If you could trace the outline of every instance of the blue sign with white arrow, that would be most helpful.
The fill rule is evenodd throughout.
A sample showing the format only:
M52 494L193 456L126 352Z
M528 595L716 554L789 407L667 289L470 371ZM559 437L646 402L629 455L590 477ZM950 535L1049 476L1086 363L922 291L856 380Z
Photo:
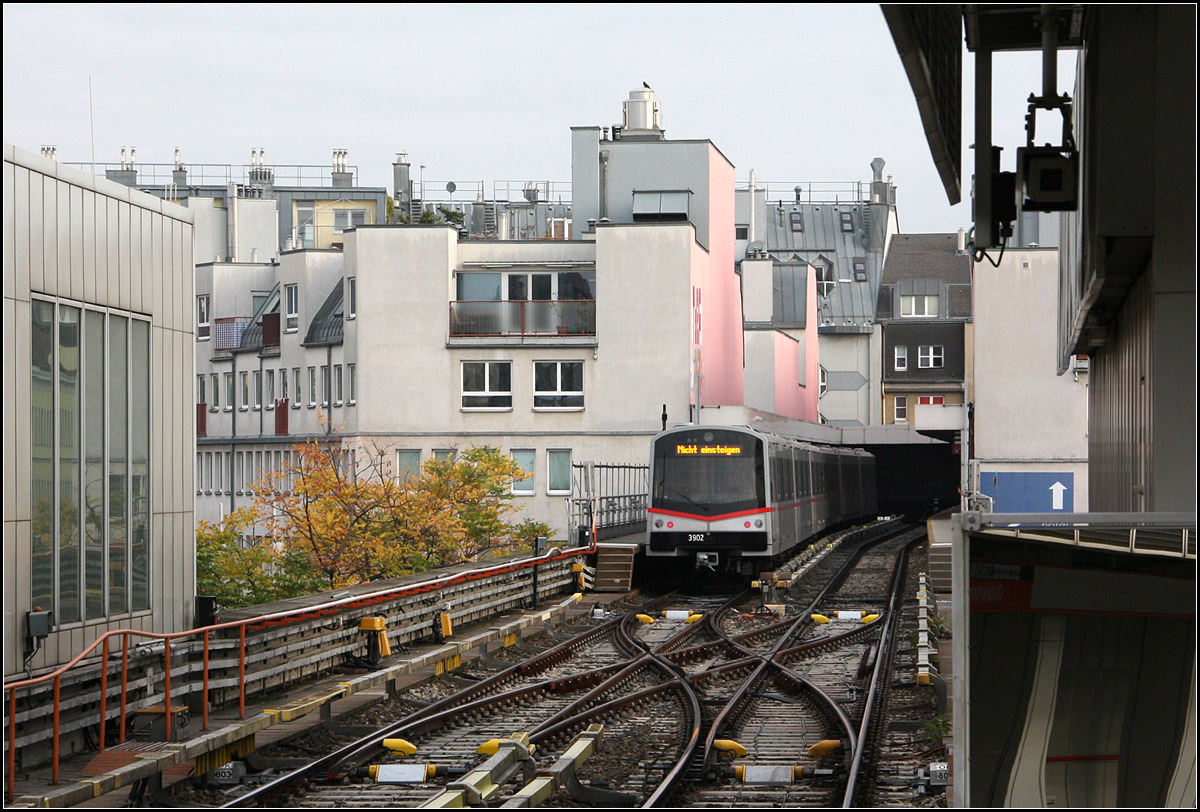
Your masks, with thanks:
M980 491L995 501L994 512L1013 513L1028 513L1073 512L1074 474L1069 472L980 472Z

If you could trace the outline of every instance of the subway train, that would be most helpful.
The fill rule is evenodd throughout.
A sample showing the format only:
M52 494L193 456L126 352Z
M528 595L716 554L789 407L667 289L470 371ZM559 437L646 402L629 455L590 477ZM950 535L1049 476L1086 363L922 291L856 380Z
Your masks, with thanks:
M726 573L754 574L829 527L876 513L875 462L873 455L861 449L823 446L742 427L684 426L659 432L652 441L646 555L691 559L696 568Z

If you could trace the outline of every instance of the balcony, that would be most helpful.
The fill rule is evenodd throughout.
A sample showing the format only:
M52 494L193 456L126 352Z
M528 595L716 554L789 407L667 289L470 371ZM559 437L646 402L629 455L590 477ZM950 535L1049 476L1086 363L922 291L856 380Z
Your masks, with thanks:
M559 340L571 340L571 337L585 339L583 342L571 341L571 343L594 343L595 329L595 300L534 301L522 300L492 300L488 301L451 301L449 310L451 339L533 339L537 343L555 343ZM541 341L552 337L556 342Z

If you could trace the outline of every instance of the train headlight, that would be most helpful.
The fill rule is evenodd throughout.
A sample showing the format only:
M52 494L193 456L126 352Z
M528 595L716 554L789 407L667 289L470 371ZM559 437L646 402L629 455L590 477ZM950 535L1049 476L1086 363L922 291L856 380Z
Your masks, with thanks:
M764 523L762 519L758 519L756 520L755 521L755 527L760 528L764 527Z
M673 522L667 522L667 526L669 529L674 527L674 526Z
M657 528L662 528L663 524L663 520L659 519L655 520L654 525Z

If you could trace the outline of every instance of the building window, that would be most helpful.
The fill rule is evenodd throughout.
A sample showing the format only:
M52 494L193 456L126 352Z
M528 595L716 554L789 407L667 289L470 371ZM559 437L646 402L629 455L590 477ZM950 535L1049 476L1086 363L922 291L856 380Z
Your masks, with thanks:
M234 383L234 372L225 372L225 389L226 393L225 406L225 411L231 411L234 405L236 397Z
M918 405L944 405L944 396L919 396L918 401Z
M253 374L254 380L254 388L253 392L254 398L254 402L253 406L255 410L261 410L263 394L262 370L255 370Z
M863 282L868 281L866 265L866 260L863 258L855 258L852 262L852 264L856 281Z
M436 460L440 462L453 462L456 457L456 449L433 449L433 455Z
M421 450L402 449L397 451L397 480L403 482L411 478L419 476L421 472Z
M840 224L842 232L851 232L854 230L853 215L852 211L842 211L840 214Z
M352 228L366 224L366 210L362 209L339 209L334 211L334 232L339 233Z
M248 371L241 371L241 391L240 410L245 410L249 409L250 393L249 375Z
M293 408L300 408L303 398L300 370L300 368L292 368L292 376L295 389L292 405Z
M827 391L828 387L827 382L827 371L823 366L819 366L819 397L824 395Z
M197 327L196 334L198 340L207 340L210 336L210 295L197 295Z
M265 408L269 409L273 409L275 404L275 373L273 369L269 369L265 371L265 381L264 404Z
M510 452L514 460L524 471L528 476L520 481L514 480L512 487L512 493L516 495L534 495L536 490L534 474L535 468L535 451L531 449L515 449Z
M30 562L28 601L53 612L56 625L91 620L149 609L150 469L150 321L130 314L76 306L34 297L31 302L31 381L27 390L30 413Z
M328 407L330 399L329 395L330 391L330 369L328 365L321 365L321 401L323 406Z
M309 397L308 406L311 408L316 406L317 380L317 371L315 366L308 366L309 392Z
M735 240L744 240L748 239L748 226L740 225L735 226Z
M280 398L286 401L289 397L288 374L287 368L280 368Z
M894 418L896 423L907 423L907 396L897 396L895 399L895 414Z
M562 362L534 362L534 409L584 409L583 376L583 361L564 361Z
M802 212L798 211L793 211L789 213L790 227L791 231L797 233L802 233L804 229Z
M470 361L462 363L462 384L461 409L512 409L511 378L511 362L481 362Z
M204 374L197 375L197 404L202 405L207 405L206 390L206 382Z
M298 284L290 284L285 286L285 299L286 331L290 332L298 330Z
M822 262L816 265L817 287L819 295L823 297L827 297L836 285L836 281L833 266Z
M907 346L896 346L894 349L894 371L907 371Z
M901 317L937 317L939 312L939 295L901 295Z
M552 449L547 451L548 475L548 484L547 493L551 495L571 493L571 450Z
M356 364L348 364L349 390L349 405L356 405Z
M333 366L334 374L334 391L335 403L339 406L343 404L343 369L341 364Z
M919 346L919 368L939 368L943 367L944 357L944 351L943 346Z
M220 403L219 384L219 375L216 373L211 373L210 378L211 399L209 411L216 412L219 408Z
M349 277L347 280L347 289L346 296L347 300L346 317L353 320L356 316L356 277Z

